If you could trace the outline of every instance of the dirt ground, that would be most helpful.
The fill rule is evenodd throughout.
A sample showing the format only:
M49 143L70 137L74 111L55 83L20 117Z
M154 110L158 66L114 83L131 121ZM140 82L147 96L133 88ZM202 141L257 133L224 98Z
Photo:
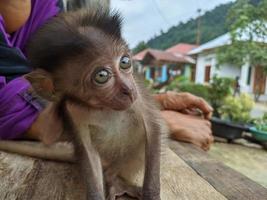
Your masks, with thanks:
M252 147L248 147L236 144L218 143L214 143L209 153L211 156L221 161L228 166L236 170L267 188L267 150Z

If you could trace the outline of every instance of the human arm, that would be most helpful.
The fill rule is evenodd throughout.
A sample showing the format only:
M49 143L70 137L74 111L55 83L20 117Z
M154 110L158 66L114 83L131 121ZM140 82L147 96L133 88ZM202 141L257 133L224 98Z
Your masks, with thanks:
M211 124L208 120L202 119L199 117L186 114L184 114L174 111L161 111L162 116L166 121L170 128L171 134L171 138L172 138L179 141L188 142L196 145L204 150L209 150L210 146L213 142L213 138L211 128Z
M180 93L169 91L168 92L160 94L158 94L154 96L157 102L159 102L162 107L163 110L171 110L180 112L185 113L197 115L197 114L201 115L206 119L210 119L213 111L213 109L203 98L195 96L191 94L186 92L184 93Z
M161 113L163 118L164 118L169 126L171 134L171 137L177 140L192 143L196 145L205 150L208 150L213 141L213 138L211 130L211 125L209 121L213 110L205 100L199 97L197 97L189 93L184 93L168 92L161 94L155 95L155 99L161 104L162 109Z
M13 80L6 84L2 76L1 82L0 95L0 139L4 139L8 140L25 138L30 139L39 140L46 144L54 143L51 137L56 139L61 135L62 129L62 122L57 117L53 103L49 103L46 105L44 105L35 98L30 91L31 86L29 82L22 77Z

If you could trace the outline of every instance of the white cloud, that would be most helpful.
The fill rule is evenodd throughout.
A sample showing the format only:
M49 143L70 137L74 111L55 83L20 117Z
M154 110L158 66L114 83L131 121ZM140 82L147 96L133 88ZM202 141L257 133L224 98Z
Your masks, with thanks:
M111 7L116 9L120 11L124 18L123 34L126 39L129 43L132 48L139 42L143 40L147 40L157 34L162 30L166 31L170 27L178 24L182 21L184 22L191 18L197 17L197 9L202 9L204 13L205 11L213 9L217 5L229 2L232 0L111 0Z

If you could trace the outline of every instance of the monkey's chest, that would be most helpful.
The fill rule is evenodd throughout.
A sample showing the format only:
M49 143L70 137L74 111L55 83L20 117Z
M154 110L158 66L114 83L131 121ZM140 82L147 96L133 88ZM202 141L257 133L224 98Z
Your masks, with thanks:
M115 112L99 113L95 116L93 120L90 120L89 128L92 141L97 150L100 154L101 158L104 163L111 163L116 161L120 159L125 159L125 157L132 157L139 156L140 152L144 152L145 131L139 119L135 115L135 113L127 111L129 112Z

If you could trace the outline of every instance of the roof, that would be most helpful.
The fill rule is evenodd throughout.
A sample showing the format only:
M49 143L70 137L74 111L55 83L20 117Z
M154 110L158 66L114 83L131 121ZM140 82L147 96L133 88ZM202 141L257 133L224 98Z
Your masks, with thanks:
M165 50L168 52L174 53L185 54L185 55L190 51L198 47L198 45L194 45L185 43L180 43L178 44L173 46Z
M204 51L231 44L231 36L229 32L216 38L196 48L189 52L188 53L187 55L191 55L198 54ZM249 40L250 36L250 33L249 28L250 30L252 26L253 28L257 22L258 21L256 21L248 25L248 32L242 32L242 34L239 40L241 41L245 41ZM266 43L267 43L267 36L261 37L259 37L255 35L253 37L253 41L257 42ZM266 22L265 27L267 30L267 24ZM237 31L238 33L238 30Z
M135 60L142 61L146 61L151 58L152 58L156 61L160 62L175 63L189 63L194 64L195 62L195 60L188 56L181 54L175 54L170 52L154 49L146 49L133 56L134 61Z
M189 52L188 51L188 55L192 55L200 53L206 50L212 49L229 44L231 44L231 38L229 33L227 33L214 39L196 48Z
M144 58L145 60L145 57L149 54L155 58L155 60L162 61L166 61L179 62L179 59L171 53L160 50L153 49L149 49L145 55Z
M134 60L141 61L142 60L149 49L150 48L143 50L140 52L134 55L133 58Z

